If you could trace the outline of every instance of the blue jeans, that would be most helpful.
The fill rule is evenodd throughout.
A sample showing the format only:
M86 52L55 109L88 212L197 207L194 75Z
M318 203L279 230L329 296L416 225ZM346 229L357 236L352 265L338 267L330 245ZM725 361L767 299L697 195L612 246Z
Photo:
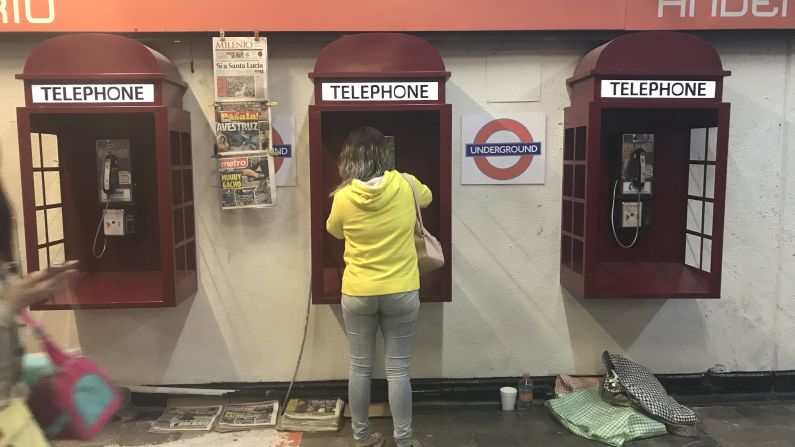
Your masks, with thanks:
M411 356L419 309L419 292L415 291L377 296L360 297L342 296L342 307L350 353L350 371L348 389L354 439L358 441L367 439L370 434L368 414L370 399L370 385L375 359L376 333L380 325L384 341L385 372L388 383L389 404L393 419L394 437L397 447L409 447L413 436L412 423L412 392L410 379Z

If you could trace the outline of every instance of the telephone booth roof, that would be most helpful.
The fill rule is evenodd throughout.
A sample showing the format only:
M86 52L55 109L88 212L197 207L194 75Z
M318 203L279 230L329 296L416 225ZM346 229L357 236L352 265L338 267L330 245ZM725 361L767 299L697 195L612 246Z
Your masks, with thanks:
M355 78L396 77L440 77L449 78L450 74L445 68L443 60L434 47L420 37L399 33L362 33L339 38L326 46L319 54L313 72L309 74L309 78Z
M16 75L17 79L30 80L66 80L70 79L81 80L122 80L137 79L160 80L176 85L184 89L188 88L176 68L165 56L135 40L117 35L107 34L84 33L59 36L46 40L35 47L27 59L22 74Z
M588 77L603 76L615 76L650 75L672 77L721 77L730 75L729 71L723 70L720 56L710 43L699 37L685 33L665 31L650 31L623 35L589 52L578 64L573 75L567 82L570 86L575 83Z

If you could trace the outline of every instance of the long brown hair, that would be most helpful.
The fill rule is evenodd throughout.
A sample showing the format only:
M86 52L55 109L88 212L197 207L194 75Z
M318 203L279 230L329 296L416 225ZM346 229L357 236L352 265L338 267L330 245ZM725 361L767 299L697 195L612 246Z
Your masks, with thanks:
M361 127L352 131L346 139L338 159L338 169L342 182L333 190L332 195L356 179L364 181L383 175L385 171L394 169L394 152L387 146L385 136L377 129L370 127Z

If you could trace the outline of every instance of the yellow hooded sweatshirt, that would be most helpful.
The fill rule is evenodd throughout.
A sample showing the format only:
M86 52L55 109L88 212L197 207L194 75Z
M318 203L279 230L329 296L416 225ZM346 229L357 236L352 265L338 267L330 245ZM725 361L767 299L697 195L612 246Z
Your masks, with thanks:
M336 238L345 240L344 258L346 266L342 281L342 293L351 296L370 296L404 292L419 289L419 276L414 239L416 216L412 188L398 171L386 171L383 177L377 177L366 182L355 180L335 193L331 211L326 223L327 231ZM433 198L430 189L411 175L416 187L421 207L427 207Z

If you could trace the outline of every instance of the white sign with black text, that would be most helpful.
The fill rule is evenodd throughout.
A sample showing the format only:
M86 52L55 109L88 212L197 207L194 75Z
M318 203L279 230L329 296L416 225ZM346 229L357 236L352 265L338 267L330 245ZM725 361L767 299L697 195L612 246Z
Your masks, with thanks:
M695 81L687 80L601 80L601 98L642 98L665 99L714 99L716 94L716 82L704 80Z
M50 85L34 84L31 89L32 102L36 104L49 103L155 103L154 84L54 84Z
M438 82L344 82L342 83L322 83L322 101L438 101Z

